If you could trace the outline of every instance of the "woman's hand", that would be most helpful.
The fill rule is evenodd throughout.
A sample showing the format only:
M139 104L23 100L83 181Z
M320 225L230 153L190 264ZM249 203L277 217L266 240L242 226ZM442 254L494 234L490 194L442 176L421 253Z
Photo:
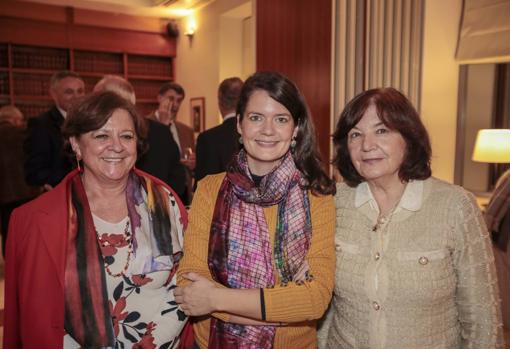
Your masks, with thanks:
M305 259L302 264L297 273L293 276L293 280L292 281L296 282L298 284L303 284L306 279L306 275L308 271L309 273L310 268L308 263Z
M174 290L175 300L177 302L184 313L189 316L200 316L209 314L217 310L214 306L215 302L213 301L216 288L213 282L204 277L192 272L181 275L186 279L191 281L192 283L185 286L178 287Z

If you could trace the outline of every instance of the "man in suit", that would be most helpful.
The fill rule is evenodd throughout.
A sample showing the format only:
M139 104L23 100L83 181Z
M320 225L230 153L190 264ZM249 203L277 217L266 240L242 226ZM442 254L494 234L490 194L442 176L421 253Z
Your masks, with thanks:
M223 118L223 123L217 126L203 132L197 137L196 154L195 181L197 182L209 174L215 174L225 171L228 164L234 155L240 148L239 137L237 130L236 108L243 83L241 79L237 77L232 77L222 81L218 89L218 103L221 114Z
M12 210L36 196L37 192L34 188L27 185L23 178L23 154L22 145L26 135L25 131L25 121L23 115L19 109L11 105L0 107L0 209L0 230L2 237L2 251L5 257L5 246L7 234L7 230Z
M146 119L147 123L147 135L145 141L147 148L144 154L139 154L136 167L160 179L169 185L179 196L182 201L186 196L186 178L184 166L180 162L180 156L179 149L170 132L169 128L160 123L150 119ZM106 75L94 86L94 92L99 91L111 91L118 94L132 103L136 105L136 97L134 89L130 82L120 76L110 75Z
M67 156L63 153L63 139L61 133L61 127L70 108L78 99L84 96L85 92L85 85L79 74L69 71L59 71L52 75L50 82L50 88L49 92L55 104L51 109L36 117L30 120L28 124L28 135L24 144L24 148L26 159L24 166L25 174L25 180L29 185L36 186L41 186L46 190L50 190L61 181L71 168L71 163Z
M191 202L193 171L195 167L195 141L193 129L185 124L178 121L177 116L181 104L185 96L185 92L182 86L174 82L167 82L161 86L157 98L159 105L158 110L148 116L149 119L155 120L169 127L173 137L179 148L181 158L181 162L186 168L186 176L187 198L183 202L188 205Z

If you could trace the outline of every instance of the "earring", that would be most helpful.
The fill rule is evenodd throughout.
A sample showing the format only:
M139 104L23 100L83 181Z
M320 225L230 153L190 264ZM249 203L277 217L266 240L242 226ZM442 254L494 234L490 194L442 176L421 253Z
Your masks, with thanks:
M240 136L238 140L239 144L243 145L243 140L241 136Z
M77 154L75 155L77 167L78 171L81 171L80 161Z
M290 144L291 152L293 152L294 151L297 144L295 137L293 137Z

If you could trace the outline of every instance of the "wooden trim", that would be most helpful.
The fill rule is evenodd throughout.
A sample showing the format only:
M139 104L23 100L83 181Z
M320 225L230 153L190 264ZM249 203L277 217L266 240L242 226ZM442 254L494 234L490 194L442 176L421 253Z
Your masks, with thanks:
M30 45L56 47L113 52L126 52L145 55L176 56L176 40L159 33L150 33L90 26L57 23L33 20L0 17L0 42L7 42L25 45Z
M34 20L45 21L64 24L73 24L94 26L107 28L165 34L168 21L166 18L160 18L130 15L124 14L62 6L38 3L26 1L0 0L0 13L2 17L8 17L29 20Z

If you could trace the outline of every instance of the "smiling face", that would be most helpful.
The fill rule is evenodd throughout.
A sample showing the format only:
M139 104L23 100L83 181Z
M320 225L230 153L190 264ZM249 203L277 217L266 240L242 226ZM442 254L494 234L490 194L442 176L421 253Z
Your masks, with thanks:
M389 129L381 120L378 115L374 105L370 105L360 120L348 133L348 149L351 160L356 170L367 182L399 180L398 174L400 167L403 163L406 152L406 143L401 134L397 131Z
M99 182L117 182L127 180L128 174L134 166L137 156L137 139L133 120L129 113L123 109L116 109L103 127L97 130L88 132L77 138L72 136L70 140L72 147L77 156L83 160L84 175Z
M247 155L248 165L253 174L261 176L270 172L279 162L289 149L292 138L296 136L297 132L297 128L289 111L281 104L270 97L266 91L260 90L256 90L250 95L242 120L238 122L238 131L241 135Z
M73 103L85 95L85 87L84 82L80 79L73 77L69 76L64 78L58 82L50 89L50 93L56 104L59 107L65 111L69 111Z

